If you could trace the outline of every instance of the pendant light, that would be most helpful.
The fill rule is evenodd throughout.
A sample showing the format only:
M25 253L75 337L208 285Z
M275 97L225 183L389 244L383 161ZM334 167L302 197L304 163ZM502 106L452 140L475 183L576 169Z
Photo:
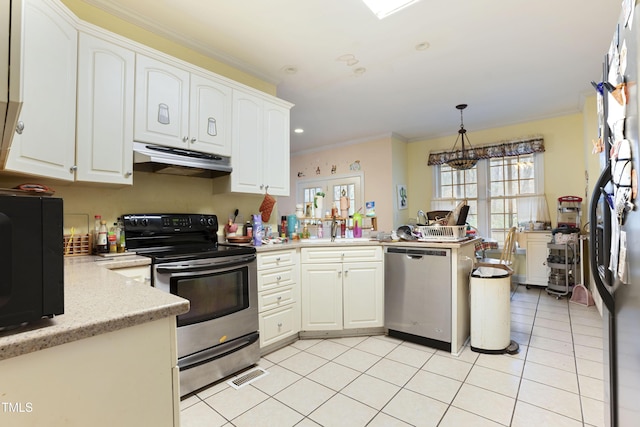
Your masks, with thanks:
M474 155L471 144L466 136L466 130L463 123L463 111L467 106L467 104L459 104L454 108L460 110L461 120L460 128L455 142L450 155L450 159L446 163L452 168L458 170L465 170L473 168L476 164L478 160ZM461 140L461 150L456 151L458 140ZM468 145L471 150L465 149L465 138Z

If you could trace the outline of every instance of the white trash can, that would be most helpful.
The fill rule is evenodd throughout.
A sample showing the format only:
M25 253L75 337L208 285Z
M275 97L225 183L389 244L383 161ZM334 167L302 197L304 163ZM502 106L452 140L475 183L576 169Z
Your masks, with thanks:
M480 263L475 265L470 277L471 349L476 352L494 354L506 353L513 354L518 353L519 345L510 339L510 308L511 278L512 272L511 268L503 264L494 264Z

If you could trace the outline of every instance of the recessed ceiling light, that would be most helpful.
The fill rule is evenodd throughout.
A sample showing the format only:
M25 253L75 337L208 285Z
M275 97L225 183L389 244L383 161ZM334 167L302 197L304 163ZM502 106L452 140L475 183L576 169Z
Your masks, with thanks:
M358 77L362 75L366 72L366 68L364 67L358 67L353 70L354 74L354 75Z
M420 51L427 50L430 46L431 45L427 42L420 42L422 43L418 43L415 47L416 50Z
M287 74L295 74L298 72L298 68L294 66L286 66L282 68L282 71Z
M363 0L367 7L380 19L382 19L402 9L420 1L421 0Z
M352 66L357 64L358 62L359 64L359 60L355 59L351 59L346 62L348 66Z
M294 133L298 133L299 134L304 133L304 129L300 128L296 128L295 130L294 128Z
M352 54L343 54L336 59L339 61L343 61L347 62L355 59L355 56Z

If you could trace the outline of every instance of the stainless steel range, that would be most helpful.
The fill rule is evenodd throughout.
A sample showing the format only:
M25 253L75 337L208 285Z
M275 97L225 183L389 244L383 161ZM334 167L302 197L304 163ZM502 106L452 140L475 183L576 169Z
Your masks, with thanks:
M258 362L259 350L256 249L252 247L219 246L217 241L218 223L216 215L188 214L129 214L123 216L127 248L152 259L152 286L190 300L190 311L177 317L177 334L178 364L180 371L180 395L186 395Z

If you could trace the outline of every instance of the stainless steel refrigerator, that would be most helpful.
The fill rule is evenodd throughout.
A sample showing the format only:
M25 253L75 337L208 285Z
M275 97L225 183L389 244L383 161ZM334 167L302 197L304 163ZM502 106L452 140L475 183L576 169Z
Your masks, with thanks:
M640 37L638 13L635 9L635 0L623 2L622 12L617 26L614 30L611 46L604 59L602 81L593 83L598 91L599 131L603 143L602 162L603 170L593 189L589 210L590 232L590 267L597 290L603 301L605 381L605 421L608 426L630 427L640 425L640 208L640 200L637 196L637 175L640 171L640 155L638 109L638 63L640 56L638 37Z

